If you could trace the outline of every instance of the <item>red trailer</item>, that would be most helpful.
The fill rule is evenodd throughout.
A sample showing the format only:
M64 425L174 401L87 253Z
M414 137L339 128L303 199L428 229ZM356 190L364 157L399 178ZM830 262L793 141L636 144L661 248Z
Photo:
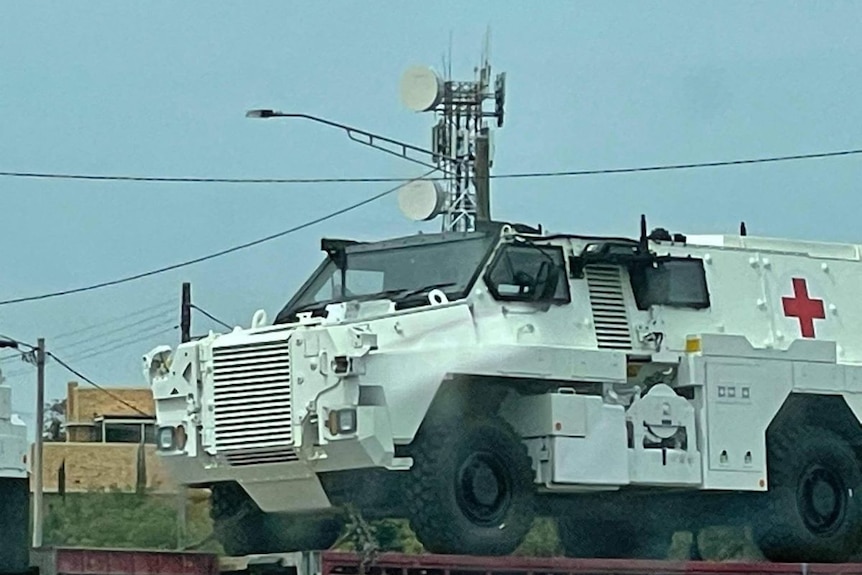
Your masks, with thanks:
M381 554L369 562L354 553L325 552L321 554L319 575L424 575L862 575L862 563L838 564L811 564L755 562L723 562L596 559L508 557L481 557L457 555L433 555Z
M37 569L39 575L219 575L219 560L216 554L180 551L167 551L56 547L38 549L31 551L31 564Z
M34 566L39 569L39 575L862 575L862 563L835 564L795 563L673 561L508 557L490 557L387 553L366 557L353 553L331 552L290 553L256 556L219 558L213 554L195 552L53 548L34 552Z

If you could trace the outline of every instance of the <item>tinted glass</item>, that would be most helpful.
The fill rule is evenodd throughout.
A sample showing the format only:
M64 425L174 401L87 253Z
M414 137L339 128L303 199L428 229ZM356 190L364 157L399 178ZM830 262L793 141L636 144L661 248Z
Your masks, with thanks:
M693 308L697 309L709 307L709 298L702 261L693 259L673 259L657 262L655 266L642 268L632 272L632 282L639 309L647 309L652 305L662 305Z
M342 298L342 273L331 260L319 271L317 276L291 305L280 313L280 318L318 303L346 300L360 296L366 297L387 292L396 297L403 294L430 286L437 286L450 297L463 295L477 273L484 260L493 238L481 236L476 238L376 249L372 246L348 247L346 253L347 269L344 279L344 290Z
M534 291L547 275L549 266L556 271L556 280L553 295L545 300L564 302L570 301L562 251L559 247L543 247L528 245L510 245L503 248L496 258L486 278L489 287L498 299L531 301L535 300Z

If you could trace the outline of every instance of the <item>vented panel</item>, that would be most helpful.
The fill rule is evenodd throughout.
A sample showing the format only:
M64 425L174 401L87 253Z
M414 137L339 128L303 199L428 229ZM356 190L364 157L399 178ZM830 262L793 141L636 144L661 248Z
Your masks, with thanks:
M291 398L289 340L274 341L213 348L214 415L216 451L227 458L230 463L240 465L295 460L296 454L292 446L292 403Z
M295 451L291 448L278 447L280 448L254 449L235 451L229 451L225 453L225 457L230 464L234 466L240 466L270 463L280 463L293 461L297 461L298 457Z
M585 268L595 329L599 348L629 350L632 346L632 341L624 295L620 268L616 266L600 266L596 265Z

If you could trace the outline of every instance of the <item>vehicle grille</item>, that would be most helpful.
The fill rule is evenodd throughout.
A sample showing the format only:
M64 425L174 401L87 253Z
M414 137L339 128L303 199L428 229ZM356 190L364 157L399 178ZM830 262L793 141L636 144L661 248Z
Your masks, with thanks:
M588 287L595 329L599 348L629 350L632 346L632 341L624 295L620 268L616 266L595 266L586 266L585 271Z
M247 344L213 348L214 415L216 451L234 465L245 465L296 460L296 453L293 447L290 372L289 339L279 341Z

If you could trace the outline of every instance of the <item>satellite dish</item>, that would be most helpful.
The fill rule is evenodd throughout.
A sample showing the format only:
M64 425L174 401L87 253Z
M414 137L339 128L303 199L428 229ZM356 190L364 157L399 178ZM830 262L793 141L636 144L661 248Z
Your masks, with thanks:
M415 180L402 187L398 194L398 201L401 212L407 217L415 221L428 221L439 215L445 207L446 194L437 181L426 180Z
M418 112L431 110L439 104L443 95L443 82L432 69L422 66L414 66L405 71L401 80L401 98L404 105L411 110Z

